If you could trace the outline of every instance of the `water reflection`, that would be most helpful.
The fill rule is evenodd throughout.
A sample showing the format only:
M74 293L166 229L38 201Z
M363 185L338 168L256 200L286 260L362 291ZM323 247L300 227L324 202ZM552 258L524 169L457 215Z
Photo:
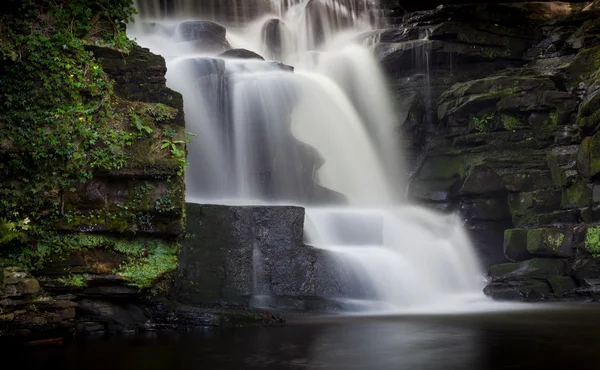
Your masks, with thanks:
M215 330L192 333L154 334L144 337L89 340L71 343L63 347L32 348L18 354L23 368L35 370L46 368L88 370L102 369L121 370L142 369L146 370L239 369L414 369L418 370L555 369L600 369L600 338L596 334L600 328L600 307L594 305L565 309L472 315L405 317L303 319L286 327Z

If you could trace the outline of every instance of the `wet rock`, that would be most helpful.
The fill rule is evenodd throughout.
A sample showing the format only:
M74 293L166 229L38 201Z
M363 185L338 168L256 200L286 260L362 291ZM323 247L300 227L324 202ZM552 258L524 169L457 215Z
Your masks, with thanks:
M532 256L541 257L560 257L564 258L574 256L574 249L572 244L573 234L568 231L557 229L533 229L528 231L527 238L527 250Z
M264 60L264 58L258 54L252 51L245 49L230 49L218 55L218 57L230 58L241 59L253 59Z
M223 26L217 23L209 21L186 21L179 24L175 30L175 34L178 40L184 42L189 42L193 43L195 49L199 51L215 53L223 52L232 48L226 38L226 28Z
M504 189L502 178L491 168L487 166L474 166L469 172L460 190L460 194L466 196L481 195L485 194L490 195L500 192Z
M519 263L511 263L501 264L493 266L489 269L488 274L493 280L506 279L545 279L551 276L565 276L568 270L567 264L564 260L554 259L535 258Z
M539 300L552 298L554 295L548 282L540 280L528 279L529 280L509 281L494 281L487 286L484 290L485 294L497 300Z
M276 206L249 206L243 207L221 206L205 206L188 204L187 213L188 231L195 236L184 241L179 257L180 265L175 283L175 297L183 303L204 304L225 303L249 306L255 296L266 296L273 305L285 301L294 302L293 307L307 307L305 301L356 295L356 292L348 291L345 286L353 287L352 276L346 276L324 251L305 245L303 241L304 209L298 207Z
M283 21L279 19L269 19L263 26L261 33L270 58L277 60L282 58L286 40L290 40L290 31Z
M504 232L504 253L507 259L514 262L524 261L530 259L531 255L527 249L527 239L528 229L509 229Z
M141 308L129 302L123 302L121 303L116 301L83 299L78 302L77 313L77 321L85 323L83 330L87 331L88 323L95 323L103 326L107 332L116 333L133 332L144 328L148 320ZM79 325L78 329L81 329L81 325Z

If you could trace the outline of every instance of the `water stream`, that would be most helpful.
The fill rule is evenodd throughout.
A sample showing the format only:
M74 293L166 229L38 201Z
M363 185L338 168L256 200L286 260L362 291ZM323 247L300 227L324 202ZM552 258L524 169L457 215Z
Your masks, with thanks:
M330 252L341 263L350 263L370 287L377 301L392 310L467 310L476 302L488 302L481 292L484 285L483 276L473 249L457 216L440 214L407 203L405 196L405 178L396 117L384 79L367 45L359 44L357 36L377 28L380 23L374 15L379 6L372 0L335 0L175 1L168 4L160 1L138 0L139 17L129 34L141 44L166 57L168 65L167 84L184 95L187 130L199 135L189 147L189 167L186 177L188 201L200 203L257 204L299 204L307 207L306 230L307 242ZM206 42L186 39L183 25L204 31L212 24L189 23L198 19L218 21L227 27L226 38L231 47L248 49L264 56L268 60L223 58L218 55L222 50L214 50L220 39L207 46Z

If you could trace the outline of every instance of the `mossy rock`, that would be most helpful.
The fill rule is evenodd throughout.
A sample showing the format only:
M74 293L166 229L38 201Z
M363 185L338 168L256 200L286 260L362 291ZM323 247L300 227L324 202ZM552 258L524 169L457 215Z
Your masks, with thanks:
M547 281L534 279L527 279L523 280L493 281L483 290L485 294L497 300L513 300L534 301L553 298L553 293L551 288Z
M512 218L514 226L518 228L539 227L559 223L580 223L582 216L582 209L573 209L569 210L561 210L548 213L540 213L533 210L515 211Z
M507 259L514 262L518 262L527 260L532 257L527 249L527 239L528 229L509 229L504 231L504 253Z
M551 212L561 207L562 197L562 193L560 190L548 189L540 190L530 192L512 193L508 196L511 213L526 212Z
M574 291L577 287L577 283L573 278L566 276L556 276L548 278L548 282L552 289L554 296L559 298L565 296Z
M583 181L578 181L566 189L563 190L562 197L562 209L578 208L582 208L591 206L592 202L592 190L590 185Z
M36 275L50 277L44 280L54 288L83 288L87 286L87 282L95 276L118 276L116 283L140 288L150 288L162 275L175 270L177 266L177 254L179 246L179 242L156 238L147 238L138 236L134 238L118 237L95 234L81 233L56 237L52 244L40 245L37 251L39 261L35 262Z
M508 263L496 265L490 267L488 274L492 279L546 279L553 276L566 276L568 266L565 260L559 259L536 258L518 263Z
M600 92L598 92L590 98L581 105L577 118L577 122L580 128L581 132L585 135L591 135L597 132L600 127Z
M437 157L433 157L427 158L416 177L418 180L445 180L459 178L466 172L466 165L463 158L456 156L439 156Z
M470 196L491 195L496 194L505 190L502 178L491 167L484 165L478 165L471 168L460 190L460 196Z
M573 244L572 246L573 235L571 232L558 229L530 229L527 234L527 250L532 256L541 257L555 257L564 258L574 256Z

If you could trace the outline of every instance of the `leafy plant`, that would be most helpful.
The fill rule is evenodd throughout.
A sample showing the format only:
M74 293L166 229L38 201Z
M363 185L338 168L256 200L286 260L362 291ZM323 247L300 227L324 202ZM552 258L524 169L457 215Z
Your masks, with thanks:
M0 219L0 245L5 244L9 244L17 241L22 242L26 242L28 237L27 231L30 230L30 219L26 217L26 218L15 221L10 220L10 221L5 218ZM14 215L18 217L18 213Z
M487 130L489 122L490 122L494 119L495 115L493 114L489 114L481 117L473 117L473 121L475 128L478 132L483 132Z

